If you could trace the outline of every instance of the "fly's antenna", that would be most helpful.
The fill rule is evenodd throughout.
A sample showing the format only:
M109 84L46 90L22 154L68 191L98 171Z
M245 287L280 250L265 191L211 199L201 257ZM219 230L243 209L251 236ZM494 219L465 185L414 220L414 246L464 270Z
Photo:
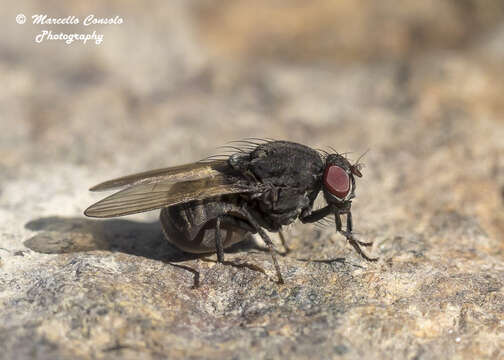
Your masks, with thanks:
M361 166L360 161L370 150L369 147L357 160L354 164L353 166Z
M360 162L360 161L370 150L371 149L367 149L357 160L352 166L351 164L351 172L355 175L359 177L363 177L362 176L361 170L363 166Z

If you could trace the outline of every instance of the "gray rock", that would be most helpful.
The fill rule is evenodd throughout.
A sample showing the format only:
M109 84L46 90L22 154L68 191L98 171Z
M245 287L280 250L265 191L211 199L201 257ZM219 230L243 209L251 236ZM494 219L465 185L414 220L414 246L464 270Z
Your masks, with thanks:
M388 7L368 4L364 13L355 12L353 2L345 2L347 12L323 1L307 12L314 19L307 28L292 22L299 10L288 4L278 23L293 27L284 33L270 22L261 27L240 27L251 8L245 4L197 5L183 0L148 8L135 3L103 5L90 9L71 3L51 7L51 15L117 12L126 19L124 25L96 27L106 35L103 45L34 44L31 39L42 27L13 23L20 6L6 4L0 20L13 35L0 38L0 347L0 359L130 359L147 358L232 359L314 358L377 359L502 358L504 341L504 106L502 6L499 2L464 2L469 8L460 8L453 2L441 2L429 13L422 5L419 18L405 16L416 9L413 1L386 18L390 28L409 35L389 55L385 37L358 22ZM287 284L278 286L268 252L262 243L251 238L226 252L227 264L217 264L215 255L196 257L180 252L163 239L156 212L102 221L83 218L82 211L100 196L86 191L93 184L119 175L202 159L227 141L252 136L286 139L317 147L332 146L354 160L369 147L353 207L355 228L362 240L375 240L370 252L381 260L368 264L329 226L295 225L286 229L291 252L278 258ZM325 42L343 23L331 27L325 12L353 24L351 47ZM445 12L447 21L430 27L436 14ZM217 26L226 17L230 43ZM291 36L297 35L312 42L293 45ZM409 30L425 35L417 47ZM23 11L44 7L33 1ZM62 29L90 31L80 26ZM264 1L257 6L272 10Z

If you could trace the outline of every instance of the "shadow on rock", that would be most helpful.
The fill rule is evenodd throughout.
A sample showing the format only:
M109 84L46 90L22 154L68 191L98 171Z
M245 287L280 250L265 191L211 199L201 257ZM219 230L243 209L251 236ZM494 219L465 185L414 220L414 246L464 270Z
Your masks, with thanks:
M82 218L67 218L54 216L33 220L24 225L27 229L40 232L24 242L25 246L32 250L40 253L53 254L80 252L95 250L102 250L117 251L138 256L169 262L183 261L202 257L202 255L196 255L183 252L170 244L163 235L160 223L157 221L149 223L120 219L102 220L93 220ZM226 252L237 252L256 247L254 241L244 241L226 250Z
M41 232L23 242L25 246L36 252L51 254L69 253L96 250L104 250L117 251L138 256L166 261L181 261L195 258L190 254L184 253L171 245L164 237L159 222L146 223L128 220L116 219L99 221L80 218L48 217L30 221L24 226L28 229Z

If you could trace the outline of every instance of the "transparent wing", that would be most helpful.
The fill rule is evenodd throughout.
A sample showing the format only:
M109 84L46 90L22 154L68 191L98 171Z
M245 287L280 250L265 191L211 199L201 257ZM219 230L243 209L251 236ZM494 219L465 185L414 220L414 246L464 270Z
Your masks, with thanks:
M166 181L151 183L142 183L134 185L116 193L90 206L84 213L86 216L103 218L127 215L156 209L170 206L195 200L201 200L221 195L251 192L259 190L258 185L249 185L245 181L238 178L233 178L220 174L217 176L195 180L174 183L170 181Z
M98 191L109 190L126 186L130 186L140 184L150 184L164 182L169 182L173 183L177 182L188 181L221 175L221 173L225 171L228 166L226 160L214 160L216 161L206 162L192 163L179 166L148 171L126 176L104 182L92 187L89 191Z

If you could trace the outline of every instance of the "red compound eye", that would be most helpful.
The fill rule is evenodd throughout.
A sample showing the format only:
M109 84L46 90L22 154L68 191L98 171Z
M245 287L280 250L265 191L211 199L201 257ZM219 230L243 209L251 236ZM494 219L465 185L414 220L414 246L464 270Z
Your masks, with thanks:
M343 200L348 194L350 189L350 180L348 175L341 167L334 165L326 167L324 175L324 184L327 190L333 195Z

